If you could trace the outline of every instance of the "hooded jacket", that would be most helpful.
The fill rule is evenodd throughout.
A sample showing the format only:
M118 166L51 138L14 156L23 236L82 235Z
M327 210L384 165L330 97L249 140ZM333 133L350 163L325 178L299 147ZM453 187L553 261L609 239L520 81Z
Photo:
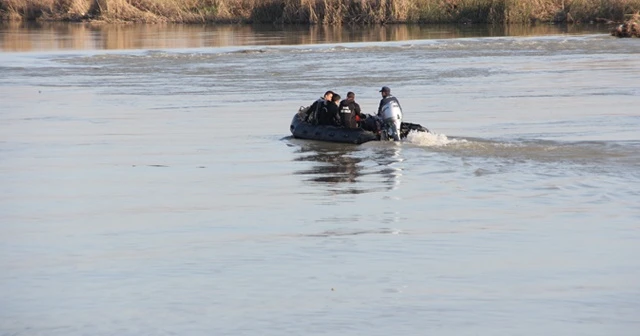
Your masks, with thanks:
M358 123L355 116L360 116L361 110L359 104L355 102L355 100L347 98L347 99L341 101L339 106L339 110L340 118L342 125L347 128L358 128Z
M341 126L341 121L339 116L339 112L338 105L332 102L328 102L322 106L318 112L318 117L317 117L319 125L326 125Z

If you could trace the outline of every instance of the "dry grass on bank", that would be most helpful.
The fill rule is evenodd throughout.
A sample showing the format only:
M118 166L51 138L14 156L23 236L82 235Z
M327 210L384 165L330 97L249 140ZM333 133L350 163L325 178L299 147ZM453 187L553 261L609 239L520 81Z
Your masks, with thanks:
M587 22L595 20L623 21L625 14L640 11L640 0L0 0L0 16L4 19L45 20L82 20L95 19L107 21L162 22L195 23L212 22L334 24L424 23L519 23L542 22Z

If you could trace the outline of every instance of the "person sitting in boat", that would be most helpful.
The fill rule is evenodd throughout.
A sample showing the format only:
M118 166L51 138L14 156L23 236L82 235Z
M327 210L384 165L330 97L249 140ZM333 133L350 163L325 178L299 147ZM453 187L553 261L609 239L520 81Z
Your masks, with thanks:
M380 91L382 98L379 105L377 117L381 119L382 123L388 131L389 135L393 135L394 140L399 141L400 137L401 122L403 114L401 106L397 98L391 95L391 89L384 85Z
M323 106L318 112L318 125L326 125L341 126L341 122L339 114L339 104L341 97L339 94L334 93L332 96L331 101Z
M321 109L326 105L331 102L334 92L330 90L325 92L324 96L315 101L306 111L305 121L306 121L312 124L318 124L318 114Z
M359 104L355 102L355 92L348 92L346 99L341 101L339 107L340 117L341 123L344 127L349 128L359 128L359 124L361 117L361 110Z

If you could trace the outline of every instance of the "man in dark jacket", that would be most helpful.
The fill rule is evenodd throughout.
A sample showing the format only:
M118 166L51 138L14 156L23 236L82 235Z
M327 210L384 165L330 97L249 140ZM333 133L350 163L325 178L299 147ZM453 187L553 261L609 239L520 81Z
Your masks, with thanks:
M329 90L330 91L325 92L324 96L315 101L309 108L306 113L306 118L305 120L313 124L317 124L318 118L318 114L323 107L327 104L331 102L334 92Z
M341 123L339 113L339 109L340 95L334 93L332 97L332 101L326 104L322 107L318 113L318 125L326 125L341 126Z
M401 109L401 106L397 98L391 95L391 91L389 87L385 86L384 85L380 91L382 98L379 105L378 112L378 116L381 117L380 114L382 110L383 107L388 103L392 101L395 101Z
M339 109L341 122L344 127L349 128L359 128L359 123L361 111L359 104L355 102L355 94L352 92L348 92L346 99L340 102Z

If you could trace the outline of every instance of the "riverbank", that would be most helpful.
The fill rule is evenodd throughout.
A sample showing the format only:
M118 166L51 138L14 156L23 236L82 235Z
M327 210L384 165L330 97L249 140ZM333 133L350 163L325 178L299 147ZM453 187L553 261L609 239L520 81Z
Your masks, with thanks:
M0 19L5 20L132 22L158 23L162 22L185 23L245 23L344 24L427 23L515 23L560 22L570 23L600 21L622 21L626 15L640 11L640 0L603 0L599 1L579 0L5 0L0 3Z
M640 14L635 14L628 20L612 29L611 35L618 37L640 37Z

